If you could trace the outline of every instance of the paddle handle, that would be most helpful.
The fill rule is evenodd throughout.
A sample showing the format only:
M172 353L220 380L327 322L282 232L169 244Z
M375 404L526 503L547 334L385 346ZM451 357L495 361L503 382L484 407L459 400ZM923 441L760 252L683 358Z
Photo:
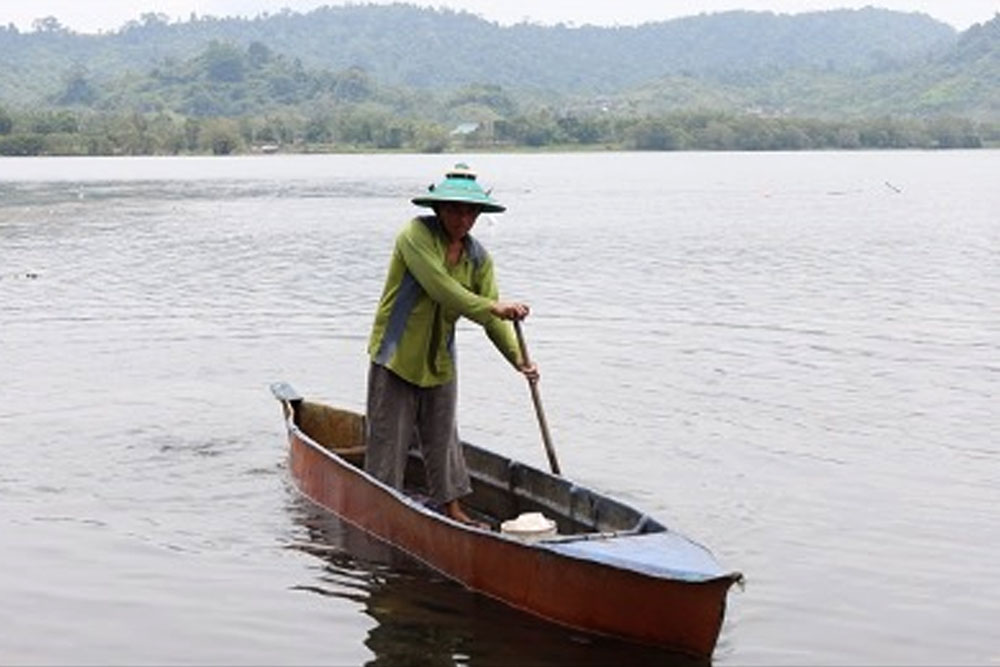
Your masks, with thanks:
M543 441L550 466L551 472L556 475L562 475L555 453L541 401L537 383L529 379L528 382ZM520 320L514 320L513 322L521 354L524 364L531 364Z

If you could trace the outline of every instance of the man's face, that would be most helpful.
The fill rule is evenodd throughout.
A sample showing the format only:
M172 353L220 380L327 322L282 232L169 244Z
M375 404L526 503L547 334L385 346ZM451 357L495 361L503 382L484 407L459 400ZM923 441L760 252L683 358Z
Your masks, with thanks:
M464 238L473 227L481 210L479 205L460 202L441 202L437 208L438 216L451 240L456 241Z

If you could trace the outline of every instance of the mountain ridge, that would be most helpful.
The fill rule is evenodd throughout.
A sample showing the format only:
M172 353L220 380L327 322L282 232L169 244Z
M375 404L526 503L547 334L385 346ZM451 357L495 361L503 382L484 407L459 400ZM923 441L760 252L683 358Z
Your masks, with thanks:
M1000 16L961 33L925 15L869 8L788 15L737 10L628 27L500 26L467 13L397 4L342 7L245 19L199 19L173 24L152 13L110 35L80 35L64 29L55 18L41 21L33 33L0 29L0 154L143 154L151 152L226 152L267 144L302 150L407 149L436 152L455 145L488 147L603 146L647 149L772 150L811 148L973 147L1000 144Z
M866 70L946 50L958 41L958 31L925 15L877 9L837 10L791 15L741 11L723 12L626 27L574 27L519 24L504 27L462 11L424 9L407 4L322 7L304 14L288 12L249 19L199 19L173 24L152 13L112 34L81 35L62 29L54 18L41 32L19 33L0 28L0 56L12 67L30 71L32 62L44 60L53 73L84 63L99 80L150 68L166 60L190 58L214 40L246 47L255 41L311 67L338 69L359 66L384 84L418 88L452 88L484 81L511 88L539 89L562 93L616 93L673 72L710 76L760 68ZM8 98L10 85L0 88L0 96Z

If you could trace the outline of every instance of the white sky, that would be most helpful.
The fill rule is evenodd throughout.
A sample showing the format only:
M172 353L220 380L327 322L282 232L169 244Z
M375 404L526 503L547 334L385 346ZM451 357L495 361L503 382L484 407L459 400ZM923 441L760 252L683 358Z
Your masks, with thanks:
M563 22L569 25L625 25L735 9L792 13L841 8L858 8L870 5L900 11L926 13L963 31L972 24L990 20L1000 9L1000 0L634 0L446 0L434 2L411 0L411 4L464 10L502 24L516 23L523 20L546 24ZM325 5L350 4L340 0L0 0L0 25L15 24L20 30L30 30L34 19L53 15L64 25L78 32L93 32L113 30L146 12L166 14L172 21L187 20L193 11L200 16L254 16L262 12L278 13L283 7L301 13ZM352 4L368 4L368 0L358 0ZM392 0L375 0L381 5Z

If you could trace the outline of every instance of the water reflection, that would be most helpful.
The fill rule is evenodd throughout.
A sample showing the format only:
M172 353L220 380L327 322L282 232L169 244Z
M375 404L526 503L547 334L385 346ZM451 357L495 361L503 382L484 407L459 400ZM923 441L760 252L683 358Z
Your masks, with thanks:
M288 545L324 560L323 573L316 581L300 585L297 589L362 602L365 612L378 623L369 632L365 644L375 655L367 667L421 666L432 667L456 666L481 667L508 665L533 666L664 665L691 667L707 663L665 651L583 634L540 620L466 589L297 496L289 503L289 513L305 538Z

